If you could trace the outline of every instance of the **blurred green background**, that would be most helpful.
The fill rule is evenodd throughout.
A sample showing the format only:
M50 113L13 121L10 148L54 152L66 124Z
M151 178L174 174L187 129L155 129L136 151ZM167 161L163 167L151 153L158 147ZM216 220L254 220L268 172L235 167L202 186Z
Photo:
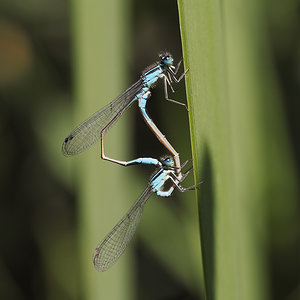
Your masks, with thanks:
M0 299L204 299L203 283L197 210L194 191L183 194L175 192L172 198L162 199L152 196L147 206L133 243L113 268L105 273L99 273L93 268L92 259L93 250L106 234L129 208L145 187L153 169L140 166L125 168L100 160L100 146L96 146L78 157L66 158L61 154L61 143L73 128L90 115L109 102L137 79L144 68L156 61L159 51L169 49L177 62L182 56L177 1L57 1L20 1L2 0L0 4L0 66L1 198ZM299 93L300 65L299 4L291 0L280 3L265 2L268 13L266 17L268 37L267 44L271 51L272 72L282 99L283 115L289 131L285 141L292 147L290 160L294 162L295 173L299 174ZM287 195L288 210L277 202L269 221L268 271L272 299L300 299L300 215L299 202L293 204L292 215ZM106 152L109 156L123 160L144 156L160 157L165 151L144 123L134 104L108 134ZM160 84L154 91L148 107L150 114L181 156L182 161L191 158L187 112L183 108L163 101L163 91ZM185 102L185 91L182 83L173 97ZM189 186L193 181L190 177L183 185Z

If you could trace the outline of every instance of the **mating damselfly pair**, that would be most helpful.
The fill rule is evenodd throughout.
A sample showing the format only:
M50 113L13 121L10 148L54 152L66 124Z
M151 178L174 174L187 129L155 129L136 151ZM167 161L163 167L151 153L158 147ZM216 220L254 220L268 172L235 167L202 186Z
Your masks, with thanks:
M182 188L181 183L189 173L191 169L182 174L182 169L187 162L181 165L179 155L152 120L146 109L146 105L151 96L151 90L159 79L163 79L165 99L174 103L187 107L185 104L169 98L168 91L168 86L174 93L172 82L179 83L185 75L188 69L183 72L178 78L176 76L182 61L181 59L175 68L173 64L173 57L167 51L159 54L160 60L142 72L140 79L106 106L98 111L72 131L64 141L62 147L63 155L70 156L78 154L86 150L100 139L101 143L101 158L124 166L139 164L153 165L157 167L157 171L150 179L146 188L131 208L106 237L96 248L93 259L94 265L98 271L106 271L119 258L126 248L132 238L140 219L145 203L153 192L159 196L166 197L171 196L175 188L183 192L187 190L194 189L198 184L192 186L188 188ZM173 156L166 156L160 160L153 158L139 158L129 161L123 161L107 157L104 152L104 136L107 131L118 119L130 105L136 101L146 123L158 139ZM171 180L172 186L165 191L165 183Z

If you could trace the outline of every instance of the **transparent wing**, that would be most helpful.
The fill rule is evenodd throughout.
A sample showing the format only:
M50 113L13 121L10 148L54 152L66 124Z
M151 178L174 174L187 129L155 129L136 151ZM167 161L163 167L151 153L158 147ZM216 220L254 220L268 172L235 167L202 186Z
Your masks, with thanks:
M143 211L143 208L146 202L152 193L152 190L150 184L149 185L136 201L135 203L128 212L115 226L112 230L105 238L96 248L94 253L93 260L95 268L99 271L104 271L111 267L118 259L122 255L132 238L135 232Z
M65 156L70 156L78 154L86 150L87 149L100 139L100 133L106 126L106 125L112 121L115 122L122 114L125 110L132 102L137 93L142 87L142 82L143 81L139 80L106 106L95 113L89 118L72 131L69 135L64 141L62 147L62 151Z

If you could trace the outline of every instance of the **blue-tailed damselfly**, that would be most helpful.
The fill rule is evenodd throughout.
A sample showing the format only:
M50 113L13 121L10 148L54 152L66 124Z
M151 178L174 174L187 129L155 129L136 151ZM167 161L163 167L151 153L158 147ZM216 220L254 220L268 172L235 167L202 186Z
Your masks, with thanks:
M63 155L70 156L78 154L87 149L101 138L101 158L122 165L127 166L129 162L114 159L107 157L104 152L104 134L132 103L137 101L143 117L147 124L159 140L168 150L173 155L175 163L177 176L180 179L182 175L181 172L179 155L157 127L148 114L146 110L146 104L151 95L151 90L160 77L164 82L164 91L166 100L185 106L187 108L186 104L173 100L168 97L168 85L174 93L172 82L178 83L185 75L188 69L183 72L179 78L175 77L181 64L182 60L178 63L177 67L173 66L173 58L171 54L164 52L159 54L160 60L145 70L142 74L139 80L126 90L109 104L95 113L89 118L72 131L64 141L62 147Z
M123 253L131 240L135 232L143 211L144 206L152 193L156 193L158 196L165 197L170 197L175 188L182 192L193 189L201 183L185 188L183 188L180 184L186 177L193 168L188 169L183 175L181 179L179 179L176 173L176 168L173 160L169 155L160 160L147 158L146 159L145 164L153 164L159 168L151 178L146 188L123 218L119 221L101 243L95 249L93 257L93 261L95 268L99 271L105 271L113 265ZM165 183L170 180L173 185L167 190L165 190ZM185 167L186 161L181 167ZM140 163L144 163L142 160Z

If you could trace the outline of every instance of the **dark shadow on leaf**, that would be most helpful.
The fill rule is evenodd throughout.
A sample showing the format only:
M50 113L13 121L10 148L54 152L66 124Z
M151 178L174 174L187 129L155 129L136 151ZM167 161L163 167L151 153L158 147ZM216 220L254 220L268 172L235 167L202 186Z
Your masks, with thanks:
M198 206L200 223L201 241L202 254L203 258L203 263L205 282L206 291L207 299L211 300L215 299L215 241L214 220L213 222L214 214L214 205L215 199L213 181L213 174L211 158L209 149L206 144L204 151L203 166L201 173L200 179L204 181L199 190Z

